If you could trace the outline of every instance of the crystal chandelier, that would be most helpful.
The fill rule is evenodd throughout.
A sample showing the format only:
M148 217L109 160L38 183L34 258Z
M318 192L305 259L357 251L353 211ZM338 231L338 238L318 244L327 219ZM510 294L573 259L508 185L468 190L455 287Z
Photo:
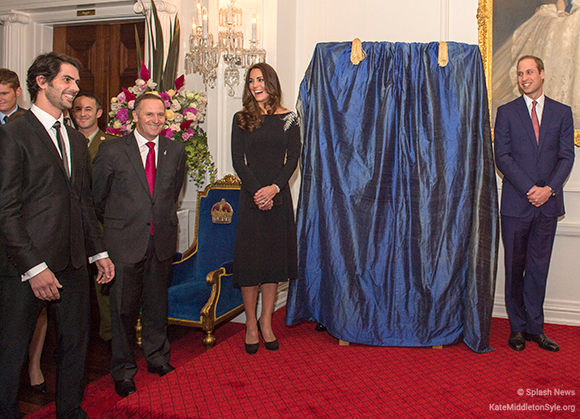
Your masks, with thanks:
M214 43L213 35L208 31L208 18L207 9L201 5L201 0L197 1L197 16L192 25L193 32L190 36L190 52L185 55L185 74L197 73L202 75L204 84L214 89L217 76L217 68L222 55L225 66L224 75L224 86L228 87L228 95L233 97L235 93L234 86L239 84L240 79L239 70L245 69L258 62L265 62L266 56L266 51L257 47L258 43L256 35L257 23L255 13L252 22L252 36L249 49L244 49L244 35L239 29L242 25L242 9L235 6L235 0L228 0L226 7L219 10L219 30L217 43Z

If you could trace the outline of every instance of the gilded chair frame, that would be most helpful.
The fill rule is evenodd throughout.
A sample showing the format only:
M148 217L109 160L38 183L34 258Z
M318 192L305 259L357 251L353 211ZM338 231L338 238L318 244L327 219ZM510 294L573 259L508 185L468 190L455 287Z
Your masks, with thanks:
M169 324L173 324L199 328L203 330L205 334L203 341L206 349L211 349L215 344L215 337L213 334L215 327L219 324L235 317L244 311L243 304L216 318L216 309L221 289L222 279L231 277L231 274L226 273L226 269L222 267L218 269L210 272L206 275L206 282L211 288L211 293L209 299L200 312L200 321L185 320L172 318L168 318ZM207 186L203 191L198 191L197 198L197 207L195 229L195 237L193 242L189 249L184 252L181 260L174 262L174 265L183 263L197 253L198 247L198 235L201 198L207 197L211 190L220 189L241 189L241 181L236 177L232 175L226 175L223 179L219 180L212 184Z

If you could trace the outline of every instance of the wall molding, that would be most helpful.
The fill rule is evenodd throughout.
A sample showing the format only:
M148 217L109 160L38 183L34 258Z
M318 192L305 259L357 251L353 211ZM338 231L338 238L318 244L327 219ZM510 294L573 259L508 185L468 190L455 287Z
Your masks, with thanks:
M30 21L30 17L28 14L21 12L12 10L8 13L6 13L0 14L0 23L2 24L5 22L15 23L28 24Z
M177 13L178 9L176 5L172 2L167 0L155 0L155 5L159 13L160 12L164 12L170 14ZM134 4L133 9L135 13L140 14L144 14L151 10L151 1L139 1Z
M546 298L544 305L544 313L545 323L560 324L574 326L580 326L580 302L576 301ZM508 318L505 306L505 295L496 293L495 298L493 312L493 317Z

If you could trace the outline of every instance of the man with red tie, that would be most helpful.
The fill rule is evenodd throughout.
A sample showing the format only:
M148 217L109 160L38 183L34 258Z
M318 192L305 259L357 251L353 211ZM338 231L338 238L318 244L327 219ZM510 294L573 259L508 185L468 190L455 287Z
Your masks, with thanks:
M143 94L135 100L133 115L137 128L127 136L102 142L93 163L93 193L97 215L104 227L104 240L108 247L109 255L116 265L116 275L110 290L112 326L112 348L111 371L117 394L123 398L136 391L133 378L137 370L133 349L136 321L141 307L143 332L143 349L148 365L148 371L163 376L174 369L169 363L169 343L167 339L167 289L177 242L177 201L185 177L186 157L183 145L159 135L165 123L165 105L162 99L154 94Z
M501 207L501 225L505 254L505 301L511 329L508 345L517 352L525 349L525 341L534 341L543 349L555 352L559 350L559 345L545 335L543 307L549 266L558 218L564 214L563 186L571 170L574 159L574 131L572 113L570 107L546 97L543 92L544 66L540 57L524 56L519 59L517 67L518 85L523 96L498 108L495 127L495 154L496 164L503 177Z

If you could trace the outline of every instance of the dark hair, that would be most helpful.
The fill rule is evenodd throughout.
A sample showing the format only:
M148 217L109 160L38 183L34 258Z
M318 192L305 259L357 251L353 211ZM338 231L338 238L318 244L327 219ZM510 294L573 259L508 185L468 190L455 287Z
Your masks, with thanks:
M20 84L18 76L14 71L4 68L0 68L0 84L7 84L14 90L18 89L20 86Z
M60 72L62 64L69 64L75 67L80 72L82 67L79 61L75 58L54 51L37 56L33 63L28 70L27 79L27 86L32 102L35 102L40 88L37 83L36 78L40 76L44 77L49 84L57 75Z
M137 114L142 101L150 99L158 100L162 102L165 110L165 103L163 99L158 95L153 93L147 92L137 97L134 103L134 110Z
M538 69L538 72L541 73L544 69L544 64L542 60L538 57L531 55L524 55L518 59L516 68L519 67L520 62L526 59L533 59L535 62Z
M269 65L265 63L258 63L253 65L247 70L243 94L243 109L237 115L237 124L240 129L249 131L253 131L261 126L263 119L262 111L258 103L249 88L250 74L253 69L259 69L262 73L264 80L265 89L269 96L265 106L267 114L274 114L281 105L282 97L282 93L279 79L275 70Z
M86 97L94 100L96 104L97 108L97 110L102 109L102 105L101 101L95 94L86 92L80 92L82 93L78 93L73 102L73 106L75 100L81 97Z

